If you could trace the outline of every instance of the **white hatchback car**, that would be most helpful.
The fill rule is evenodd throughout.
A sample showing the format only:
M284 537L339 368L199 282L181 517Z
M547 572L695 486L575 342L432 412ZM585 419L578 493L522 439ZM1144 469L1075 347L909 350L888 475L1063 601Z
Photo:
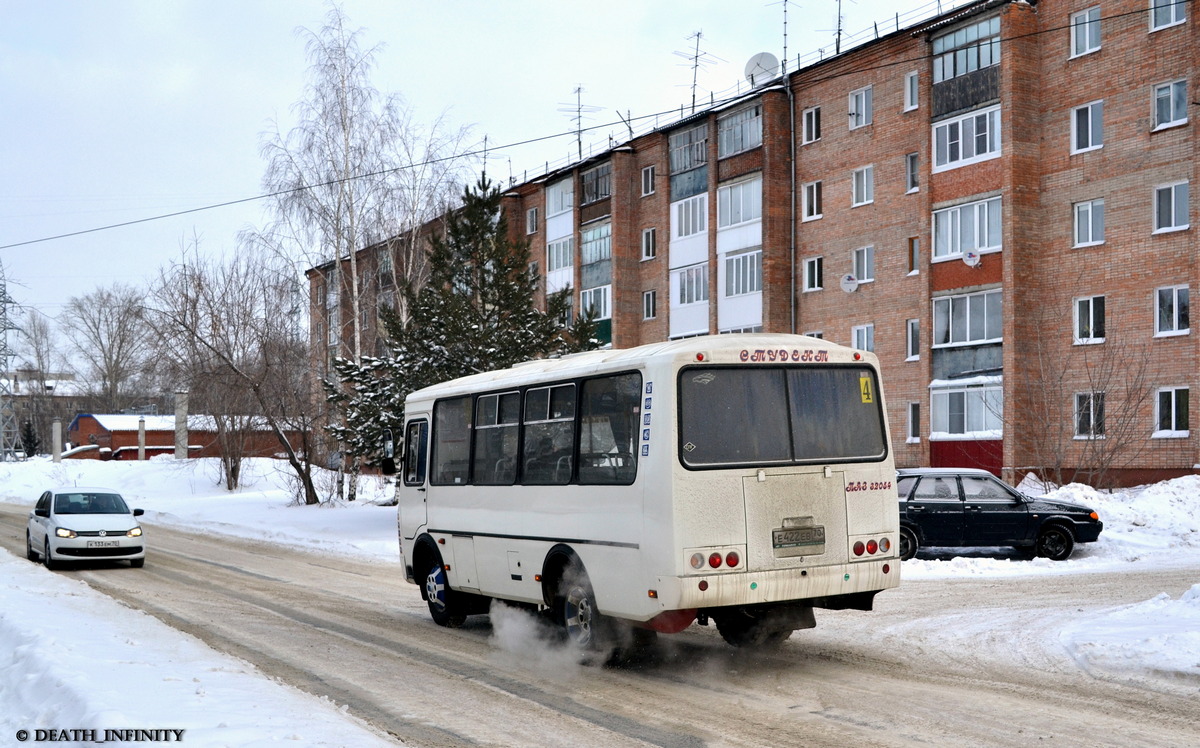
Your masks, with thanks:
M51 570L64 561L103 560L128 560L133 567L143 567L145 559L145 547L142 527L135 518L144 514L142 509L130 509L118 492L105 488L66 487L52 489L42 494L29 516L26 533L27 558L32 561L40 560Z

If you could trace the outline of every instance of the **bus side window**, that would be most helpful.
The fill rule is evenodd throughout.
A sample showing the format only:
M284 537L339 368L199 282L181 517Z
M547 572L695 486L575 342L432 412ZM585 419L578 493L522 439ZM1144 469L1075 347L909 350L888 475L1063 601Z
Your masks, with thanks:
M426 457L428 437L428 423L424 419L408 423L405 441L405 454L403 466L404 474L404 484L410 486L419 486L425 484L426 470Z
M527 391L523 418L525 434L522 450L522 483L529 485L564 485L570 482L572 474L572 458L574 443L575 384L565 384L550 387L532 388Z
M467 396L436 402L434 408L431 483L435 485L465 485L468 479L472 405L471 397Z
M583 484L630 484L635 480L637 467L636 442L639 434L641 395L641 378L639 374L624 374L588 380L583 383L580 410L579 481Z

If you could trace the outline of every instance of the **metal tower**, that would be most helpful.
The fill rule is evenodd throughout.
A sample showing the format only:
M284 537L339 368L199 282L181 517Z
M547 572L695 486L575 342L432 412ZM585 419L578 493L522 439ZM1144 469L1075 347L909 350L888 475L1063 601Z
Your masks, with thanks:
M14 303L7 290L7 281L2 262L0 265L0 462L18 461L17 445L19 441L19 434L12 388L13 375L11 361L15 354L9 343L9 331L19 329L12 325L10 313Z

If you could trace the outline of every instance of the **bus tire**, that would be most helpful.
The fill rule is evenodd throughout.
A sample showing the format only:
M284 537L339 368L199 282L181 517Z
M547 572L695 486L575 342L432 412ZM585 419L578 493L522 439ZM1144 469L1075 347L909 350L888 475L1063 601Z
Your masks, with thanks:
M425 577L425 591L430 615L433 621L440 626L451 628L462 627L466 617L459 599L460 595L450 587L440 554L434 552Z
M571 563L565 570L559 584L558 607L558 618L567 642L573 647L581 651L595 651L601 649L606 642L604 617L599 614L593 590L586 573L578 563Z
M911 528L905 527L900 527L899 553L899 557L902 562L914 558L919 547L919 542L915 533Z
M814 625L811 606L789 606L765 609L742 607L714 611L712 617L722 638L729 644L736 647L754 647L764 649L778 648L797 628L810 628Z

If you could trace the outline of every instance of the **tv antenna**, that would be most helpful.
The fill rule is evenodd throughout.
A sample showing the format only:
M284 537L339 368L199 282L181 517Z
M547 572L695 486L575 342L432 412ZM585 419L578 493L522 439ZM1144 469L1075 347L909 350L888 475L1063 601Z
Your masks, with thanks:
M585 119L591 119L591 115L603 109L603 107L582 104L582 94L585 89L581 86L577 86L572 92L577 97L574 104L560 102L559 111L572 115L568 118L575 124L575 133L577 137L577 144L579 159L582 160L582 141L583 123Z
M701 67L718 62L726 61L700 49L700 41L703 36L702 30L698 30L686 38L690 40L695 40L694 51L689 53L678 51L672 53L687 60L692 70L691 97L691 112L694 113L696 109L696 94L698 83L698 71Z

